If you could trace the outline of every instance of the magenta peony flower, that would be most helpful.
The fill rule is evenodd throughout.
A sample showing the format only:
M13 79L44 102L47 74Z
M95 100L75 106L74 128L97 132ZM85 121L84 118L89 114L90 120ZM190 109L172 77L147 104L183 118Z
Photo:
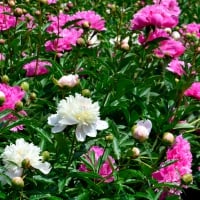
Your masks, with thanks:
M153 0L153 1L155 4L164 6L171 14L175 16L179 16L179 15L181 11L178 5L178 2L175 0Z
M38 60L34 60L24 65L23 68L24 69L26 70L26 76L34 76L43 75L48 73L48 68L47 70L46 66L50 66L50 67L52 66L50 62Z
M108 183L112 182L114 181L114 177L112 176L114 164L115 164L115 160L110 156L108 156L107 160L103 162L103 163L100 168L98 174L103 177L106 180L103 182ZM95 156L95 160L96 164L101 157L102 157L104 153L104 149L98 146L94 146L92 147L91 147L88 153L84 155L88 160L90 163L91 161L91 152L94 152ZM79 168L79 170L84 172L88 172L91 170L87 169L87 168L85 164L81 164ZM97 166L93 166L95 167Z
M191 174L192 172L191 165L192 167L192 155L190 149L190 143L185 139L184 139L182 135L180 135L176 137L175 142L173 146L167 150L166 161L167 162L161 163L160 167L162 167L157 171L155 171L152 175L152 177L158 181L160 183L173 183L177 185L178 186L186 187L187 186L181 185L181 179L183 175L187 174ZM177 189L170 189L167 191L166 189L165 194L166 195L175 194L180 195L181 191ZM168 161L174 161L173 163L166 166L165 166Z
M22 100L25 95L25 92L20 88L22 87L17 86L13 86L13 87L3 83L0 83L0 90L1 94L4 94L4 101L0 107L0 112L8 109L11 110L15 110L16 103L17 103ZM17 117L12 114L9 114L4 117L0 119L0 121L10 121L8 122L16 121L17 119ZM15 131L21 130L23 129L23 125L19 125L11 129L11 131L17 132ZM24 115L26 115L26 112L22 110L22 111L19 112L19 114Z
M184 94L185 96L189 96L194 98L198 100L200 100L200 82L195 82L186 90L185 90Z
M87 23L89 23L89 28L99 31L104 31L106 29L105 26L105 20L99 15L94 12L95 11L90 10L88 11L80 11L76 12L73 16L72 14L72 20L76 20L80 19L81 20L76 23L80 26L82 25L86 22Z
M177 41L171 38L170 38L167 40L161 41L158 48L154 50L155 55L158 57L162 58L166 56L169 56L173 58L176 58L180 56L184 53L185 49L185 48L181 42L179 41Z
M148 26L153 26L159 28L165 28L169 27L170 28L175 27L178 23L178 17L171 14L167 8L161 5L148 5L140 10L134 15L132 20L131 21L131 29L134 30L140 30Z
M187 24L183 25L183 27L184 28L180 29L180 32L184 35L189 34L187 33L195 35L196 37L200 38L200 24L194 23L189 23L191 24Z
M48 5L52 4L56 4L57 2L57 0L49 0L47 1Z
M0 5L0 31L4 31L16 26L16 17L12 15L12 12L10 7L4 5ZM8 14L9 13L11 14Z
M167 70L172 72L173 73L177 74L179 76L183 76L181 75L185 74L185 72L183 68L185 65L184 61L181 61L176 58L177 59L174 59L169 63L167 68L166 68Z

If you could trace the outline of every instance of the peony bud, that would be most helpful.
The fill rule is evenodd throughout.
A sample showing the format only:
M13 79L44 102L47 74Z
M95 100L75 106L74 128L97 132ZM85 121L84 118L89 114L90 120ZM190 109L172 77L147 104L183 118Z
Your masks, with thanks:
M5 95L1 90L0 92L0 106L2 106L5 101Z
M24 187L24 183L23 178L19 177L14 177L12 180L12 185L17 188L19 189Z
M132 157L135 158L139 157L140 153L140 152L139 148L135 147L133 147L132 150Z
M108 134L110 135L106 135L105 139L108 141L113 141L113 137L114 138L112 134Z
M1 78L1 80L2 82L7 84L9 81L9 77L7 75L3 75Z
M163 135L162 139L164 143L172 145L174 142L175 138L173 134L169 132L165 132Z
M37 97L36 93L32 92L30 95L30 99L33 100L35 100Z
M82 38L78 38L76 42L78 45L83 46L85 45L85 40Z
M89 29L90 25L88 21L84 21L82 25L82 27L87 29L88 27Z
M85 97L90 97L91 95L91 93L89 89L83 89L82 91L82 95Z
M18 7L16 9L15 7L14 14L16 17L21 17L23 14L23 9Z
M79 81L79 77L76 73L75 75L69 74L71 75L63 76L57 81L58 86L60 86L62 88L66 86L67 87L72 88L79 84L80 80Z
M176 40L179 40L181 37L180 33L177 31L173 31L171 36Z
M184 174L182 177L182 179L185 184L189 184L193 182L193 178L192 174Z
M30 162L30 160L28 159L24 159L22 162L22 167L25 169L27 169L31 167Z
M18 101L15 105L15 110L17 111L21 111L23 107L23 102L22 101Z
M24 91L28 91L29 89L29 83L27 82L22 82L20 86Z
M15 5L15 0L8 0L8 4L10 7L14 7Z
M49 160L50 156L50 153L47 151L43 151L41 155L42 155L43 161L45 161Z
M122 43L121 46L120 46L122 50L128 51L130 48L130 47L128 43Z
M1 38L0 40L0 44L5 44L6 40Z

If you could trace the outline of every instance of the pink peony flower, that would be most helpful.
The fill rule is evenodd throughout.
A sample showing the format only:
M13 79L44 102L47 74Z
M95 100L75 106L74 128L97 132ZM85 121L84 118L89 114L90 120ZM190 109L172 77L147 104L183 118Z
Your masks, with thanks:
M5 58L4 54L0 53L0 61L6 60L5 59Z
M27 28L31 30L32 29L33 29L37 26L35 22L34 17L28 13L24 15L22 15L22 16L18 18L18 22L26 22L26 24Z
M134 30L140 30L148 26L153 26L159 28L165 28L169 27L170 28L175 27L178 23L178 17L173 15L169 12L167 8L161 5L148 5L140 10L134 15L132 20L131 21L131 29Z
M49 0L47 1L48 5L52 4L56 4L57 2L57 0Z
M4 31L16 26L16 17L12 15L12 12L10 7L4 5L0 5L0 31ZM9 13L11 14L6 14Z
M25 95L25 92L20 88L22 87L16 86L10 86L6 84L2 83L0 83L0 90L1 94L4 94L4 101L0 107L0 112L6 110L15 110L15 104L22 100ZM12 114L9 114L4 117L0 119L0 121L10 121L8 122L16 121L18 118ZM11 131L16 131L21 130L23 129L23 125L19 125L11 129ZM18 114L25 115L26 115L26 112L22 110L23 111L18 112Z
M175 16L179 16L179 15L181 11L178 5L178 2L175 0L153 0L153 1L155 4L165 6L163 7L167 8L168 12L169 12L173 15Z
M187 96L192 97L198 100L200 100L200 82L194 82L189 88L185 90L184 95Z
M167 150L166 161L167 162L161 163L160 167L162 167L157 171L153 172L152 177L158 181L160 183L172 183L177 185L178 186L187 187L183 185L181 185L181 179L183 175L192 173L192 168L191 170L192 164L192 155L190 149L190 143L185 139L184 139L182 135L180 135L176 137L175 142L173 146ZM180 190L170 188L172 189L166 190L164 196L172 194L177 194L178 196L181 192ZM174 161L173 163L166 166L165 165L170 161Z
M104 31L106 29L105 26L105 20L99 15L94 12L95 11L90 10L88 11L79 11L75 13L72 17L72 20L79 20L79 19L81 20L77 22L77 25L82 26L85 22L89 23L89 28L99 31Z
M114 181L114 177L112 176L114 164L115 164L115 160L110 156L108 156L107 160L103 162L98 172L100 176L101 176L106 180L103 182L108 183L112 182ZM84 155L88 160L90 163L91 161L91 152L94 152L95 156L95 164L97 164L99 159L103 156L104 152L104 149L98 146L94 146L92 147L91 147L88 153ZM85 164L81 164L79 168L79 170L85 172L89 172L90 170L89 168L88 170ZM92 162L91 164L93 164ZM97 166L93 166L95 167Z
M74 74L70 74L66 76L62 76L58 81L58 85L61 87L62 87L66 86L72 88L78 84L79 84L79 76L77 74L73 75Z
M177 59L174 59L169 63L167 68L166 68L167 70L172 72L173 73L177 74L179 76L183 76L181 75L185 74L185 72L183 68L185 65L184 61L181 61L176 58Z
M169 56L173 58L176 58L180 56L184 53L185 49L185 48L181 42L179 41L177 41L171 38L170 38L167 40L161 41L158 48L154 50L155 55L158 57L162 58L166 56Z
M24 65L23 68L24 69L26 70L26 76L34 76L43 75L48 73L48 68L47 70L46 66L50 66L51 68L51 63L46 61L34 60Z
M194 23L189 23L191 24L186 24L182 26L184 27L180 29L180 32L184 35L189 34L187 33L195 35L196 37L200 38L200 24Z

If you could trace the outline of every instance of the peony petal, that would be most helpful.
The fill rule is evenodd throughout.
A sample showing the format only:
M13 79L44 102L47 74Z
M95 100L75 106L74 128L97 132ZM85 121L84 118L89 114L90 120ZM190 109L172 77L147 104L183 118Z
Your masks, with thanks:
M58 114L53 114L49 116L48 119L48 124L53 126L57 125L60 118Z
M73 125L78 123L78 121L74 118L70 117L72 118L69 117L68 118L64 118L60 120L59 121L60 124L65 125Z
M66 125L59 125L55 126L51 129L52 133L56 133L61 132L66 128Z
M91 124L92 125L82 125L82 128L85 134L90 137L96 137L97 133L96 128L96 126Z
M78 125L76 129L76 134L75 132L77 141L83 142L84 140L85 142L86 136L86 135L84 131L83 130L82 126L80 125Z
M43 162L39 162L36 164L31 166L34 167L34 168L39 170L44 174L48 174L50 171L51 170L50 163L46 162L42 163Z
M96 129L99 130L103 130L108 128L108 123L106 121L102 120L98 120L96 123Z

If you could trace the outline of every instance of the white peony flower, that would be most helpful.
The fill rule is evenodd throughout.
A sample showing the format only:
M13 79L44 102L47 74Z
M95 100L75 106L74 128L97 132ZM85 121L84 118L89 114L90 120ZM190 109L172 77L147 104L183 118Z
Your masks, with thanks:
M103 130L107 128L108 128L108 124L106 121L100 120L99 114L99 107L98 102L92 103L91 99L84 97L79 94L75 93L75 97L71 95L65 99L61 100L58 105L57 112L56 114L52 114L48 119L48 124L52 126L53 126L52 131L53 133L57 133L62 131L69 125L73 125L77 124L76 133L76 137L78 141L85 141L86 137L87 136L92 137L96 137L97 133L97 130Z
M73 75L74 74L68 74L70 75L63 76L58 80L58 84L61 88L62 87L66 86L72 88L77 85L78 85L80 80L79 81L79 76L77 74Z
M12 144L6 147L4 151L1 156L4 164L5 165L6 173L10 178L12 178L16 176L22 176L23 172L23 161L28 161L28 164L32 167L41 171L42 173L47 174L50 172L51 168L49 163L47 162L42 162L42 156L40 156L41 150L40 148L36 146L32 143L28 143L22 138L16 140L16 144Z

